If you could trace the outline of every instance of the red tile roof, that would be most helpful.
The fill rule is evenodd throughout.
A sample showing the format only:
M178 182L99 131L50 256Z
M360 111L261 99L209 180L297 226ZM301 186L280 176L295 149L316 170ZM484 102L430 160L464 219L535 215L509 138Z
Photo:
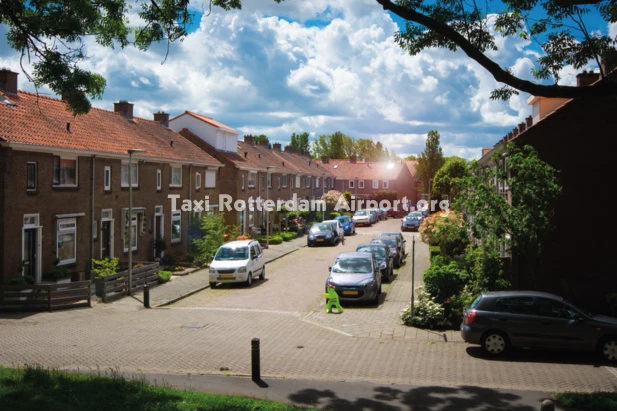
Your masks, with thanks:
M171 119L170 122L186 114L196 118L213 126L228 131L238 134L240 133L238 131L219 122L210 117L205 116L200 114L189 111L185 111L185 112Z
M66 104L61 100L42 96L22 91L17 95L0 93L1 96L13 102L15 106L0 102L0 141L11 143L53 148L119 155L126 154L128 149L135 148L148 150L141 157L197 164L222 165L219 161L199 148L177 133L155 121L140 118L126 119L120 113L94 108L86 115L74 116L66 110Z
M412 176L417 176L418 161L405 161L405 163L409 171Z
M335 175L337 179L347 180L360 179L370 180L374 179L383 180L392 180L397 179L399 175L405 166L401 161L391 162L371 162L359 161L355 163L351 163L348 159L331 159L326 163L319 163L325 168Z

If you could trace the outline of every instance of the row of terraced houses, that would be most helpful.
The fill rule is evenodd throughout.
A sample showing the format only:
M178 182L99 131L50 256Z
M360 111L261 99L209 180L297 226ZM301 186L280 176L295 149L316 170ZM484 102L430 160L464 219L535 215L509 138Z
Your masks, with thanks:
M188 253L191 240L190 222L204 214L223 212L228 224L238 225L243 233L263 226L265 215L258 210L220 210L219 198L223 193L234 200L265 199L279 200L320 198L328 190L350 191L358 198L371 197L376 190L396 190L399 197L417 202L415 162L379 163L351 160L312 160L305 154L279 144L256 144L251 135L239 140L239 132L206 116L187 111L173 118L162 112L154 113L152 120L133 117L133 104L123 101L114 104L113 111L94 108L86 115L72 116L63 101L18 90L18 74L9 70L0 71L0 283L19 275L31 275L38 284L45 273L56 265L65 266L75 279L90 279L89 265L92 258L118 257L122 263L132 252L134 261L150 261L156 257L155 239L164 238L167 252L180 257ZM203 201L203 210L180 211L180 200ZM128 151L138 149L146 152L133 155L130 168ZM132 187L132 213L129 217L129 180ZM173 211L170 196L177 199L177 209Z

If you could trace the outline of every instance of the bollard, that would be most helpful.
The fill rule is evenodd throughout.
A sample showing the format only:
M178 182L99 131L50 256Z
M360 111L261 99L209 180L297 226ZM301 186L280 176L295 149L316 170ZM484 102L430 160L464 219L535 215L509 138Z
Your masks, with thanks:
M146 308L150 308L150 296L149 287L147 283L143 285L143 299L144 307Z
M553 402L549 399L546 399L541 402L541 406L540 410L543 411L555 411L555 406Z
M260 372L260 342L259 338L255 338L251 340L251 354L252 376L252 381L261 381Z

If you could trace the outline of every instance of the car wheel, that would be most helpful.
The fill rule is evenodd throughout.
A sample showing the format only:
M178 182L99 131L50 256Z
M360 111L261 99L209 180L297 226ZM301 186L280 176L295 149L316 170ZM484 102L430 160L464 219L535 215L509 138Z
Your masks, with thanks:
M215 282L209 282L209 284L210 288L214 289L215 288L217 283Z
M503 355L507 351L509 344L508 338L503 332L494 330L495 331L489 331L482 336L481 344L482 348L487 355L496 356Z
M400 257L399 255L395 261L394 268L400 268L401 266L401 262Z
M265 265L262 269L261 273L259 277L260 280L264 280L265 278Z
M602 339L598 345L598 350L604 360L612 362L617 362L617 337L607 337Z
M250 271L247 277L246 284L247 287L250 287L252 284L252 274Z

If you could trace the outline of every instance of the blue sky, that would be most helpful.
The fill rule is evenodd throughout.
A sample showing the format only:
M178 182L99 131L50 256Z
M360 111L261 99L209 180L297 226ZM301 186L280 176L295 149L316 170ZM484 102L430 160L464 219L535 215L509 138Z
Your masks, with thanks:
M491 146L532 112L523 93L503 103L490 100L490 92L498 85L486 71L462 53L436 49L409 56L394 43L393 36L398 28L396 21L373 0L342 0L288 1L278 4L271 0L246 0L242 11L227 12L214 7L210 16L202 16L204 2L190 2L196 14L190 35L181 43L173 44L164 65L165 46L158 45L143 53L133 48L109 50L86 39L87 60L82 65L107 77L107 86L103 99L94 101L93 106L111 110L115 101L125 99L135 104L134 111L137 116L151 118L154 112L164 110L174 116L188 110L209 116L246 134L267 134L272 142L288 143L291 134L306 131L314 137L339 131L356 138L371 138L402 155L417 154L423 150L427 132L434 129L440 132L442 146L446 155L457 155L470 159L479 157L482 147ZM499 53L488 53L504 67L509 67L518 75L531 80L529 70L539 50L533 44L516 38L499 38ZM20 72L19 55L6 46L6 27L0 25L0 65ZM563 71L563 84L575 84L575 72L568 68ZM592 29L616 32L592 15ZM30 91L35 90L22 73L19 88Z

